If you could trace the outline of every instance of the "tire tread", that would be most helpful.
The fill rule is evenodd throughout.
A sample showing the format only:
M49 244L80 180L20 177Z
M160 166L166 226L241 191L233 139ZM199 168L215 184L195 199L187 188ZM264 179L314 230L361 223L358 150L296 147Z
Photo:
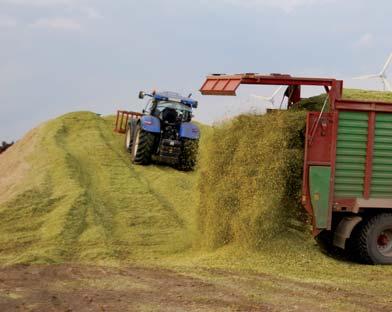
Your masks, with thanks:
M360 226L355 232L353 238L354 251L359 261L365 264L375 264L375 262L370 255L369 250L368 240L370 236L370 233L375 226L383 219L386 217L392 217L392 213L381 213L383 214L378 214L374 216L360 224Z
M155 138L153 134L140 129L139 140L139 144L137 152L134 158L133 159L133 163L137 164L146 165L150 164L151 162L151 158L155 141Z

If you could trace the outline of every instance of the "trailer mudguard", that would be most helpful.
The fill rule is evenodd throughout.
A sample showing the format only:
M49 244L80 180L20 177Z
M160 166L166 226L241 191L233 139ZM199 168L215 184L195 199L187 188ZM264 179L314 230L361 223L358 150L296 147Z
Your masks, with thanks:
M346 217L341 220L334 234L333 243L333 245L342 249L345 249L346 245L346 240L350 238L351 234L356 226L357 224L361 222L363 218L359 216L354 216L352 217Z
M198 127L195 124L187 122L186 123L182 123L181 125L179 134L181 138L194 139L199 139L200 137L200 131Z
M331 168L328 166L311 166L309 172L309 183L311 200L313 211L313 215L315 219L315 225L317 229L325 229L328 227L329 199Z
M157 117L151 116L144 116L140 118L140 122L141 128L145 131L155 133L160 133L161 129L160 125L160 121Z

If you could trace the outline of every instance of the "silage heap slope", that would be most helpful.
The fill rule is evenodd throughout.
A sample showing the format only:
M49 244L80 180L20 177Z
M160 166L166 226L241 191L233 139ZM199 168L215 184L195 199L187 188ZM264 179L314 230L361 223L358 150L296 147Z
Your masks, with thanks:
M183 173L167 167L143 167L131 166L128 156L123 149L123 136L113 133L113 118L102 118L93 113L82 112L68 114L47 123L34 130L0 157L0 168L7 176L0 178L1 193L0 198L0 263L14 263L86 261L124 261L136 259L150 259L175 253L188 248L191 244L194 229L193 225L195 207L197 199L194 193L195 173Z
M280 254L284 251L301 249L306 245L311 245L310 227L306 225L307 217L300 202L302 179L306 110L315 111L321 110L325 99L325 94L301 101L300 106L301 110L279 111L264 115L242 115L215 128L214 133L205 148L201 163L199 222L200 236L200 244L205 248L212 250L227 245L235 245L254 250L262 248L273 248ZM344 97L348 99L376 100L392 102L392 93L348 89L344 91Z

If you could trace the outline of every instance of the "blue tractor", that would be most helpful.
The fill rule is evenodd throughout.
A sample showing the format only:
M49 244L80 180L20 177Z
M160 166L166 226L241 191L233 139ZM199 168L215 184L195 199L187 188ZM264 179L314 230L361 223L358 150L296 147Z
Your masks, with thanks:
M200 134L198 126L191 122L193 116L192 110L198 107L198 102L189 97L185 97L173 92L154 92L150 94L141 91L139 94L139 99L150 98L140 118L131 118L128 122L126 129L125 147L131 155L131 159L134 164L147 165L154 161L160 162L172 165L180 170L187 171L193 170L196 164Z

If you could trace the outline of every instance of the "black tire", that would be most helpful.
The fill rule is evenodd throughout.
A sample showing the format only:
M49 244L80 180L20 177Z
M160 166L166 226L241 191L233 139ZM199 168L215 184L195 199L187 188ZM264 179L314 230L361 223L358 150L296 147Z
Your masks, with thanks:
M197 162L198 150L198 146L199 140L184 139L182 143L182 148L181 153L179 158L178 169L184 171L190 171L194 170L195 167Z
M151 133L144 131L139 124L136 128L132 144L131 159L134 164L147 165L151 163L152 154L154 149L155 140L155 136Z
M356 256L360 262L367 264L392 264L392 214L388 213L379 214L368 219L358 225L358 228L355 228L351 239L352 241L354 256Z
M334 251L333 242L333 233L334 232L325 230L315 237L315 239L322 252L329 255Z
M130 154L132 150L132 130L129 124L126 129L125 138L124 145L125 143L125 148Z
M319 235L315 237L316 242L317 242L321 252L328 256L333 258L336 259L346 259L347 257L346 251L333 245L334 233L334 231L330 231L324 230Z

